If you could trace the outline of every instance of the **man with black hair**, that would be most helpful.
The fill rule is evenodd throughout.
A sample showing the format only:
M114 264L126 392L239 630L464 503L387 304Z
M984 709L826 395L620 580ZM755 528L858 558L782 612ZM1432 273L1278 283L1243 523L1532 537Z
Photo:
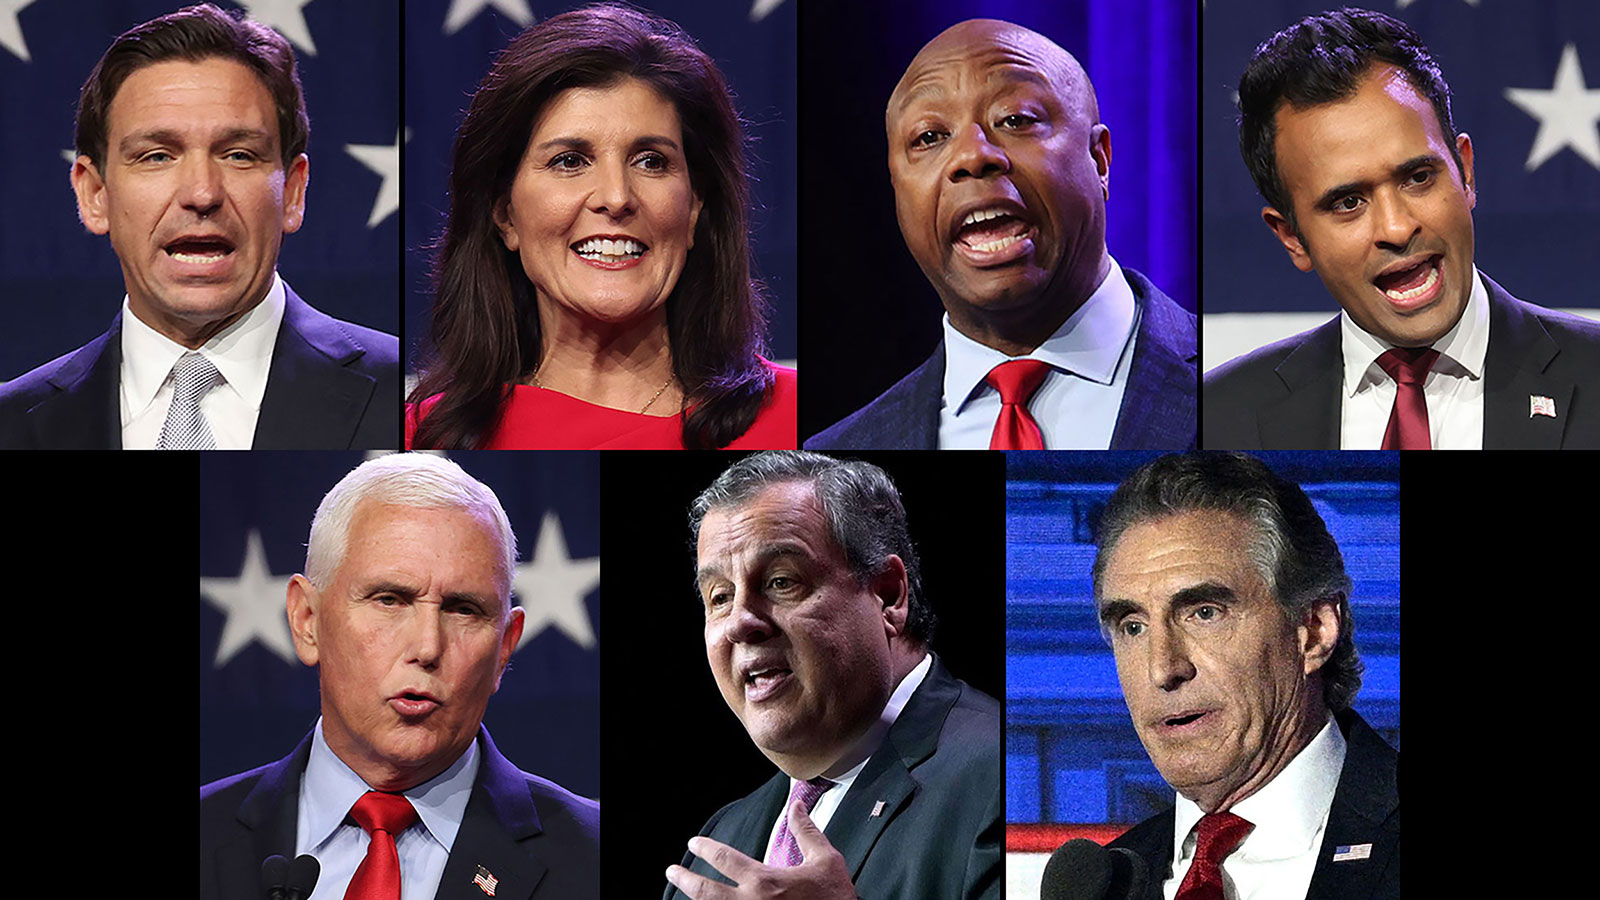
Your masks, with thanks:
M1306 17L1258 46L1239 83L1239 141L1242 155L1265 201L1262 217L1300 271L1315 271L1344 312L1326 325L1256 350L1206 373L1202 441L1206 447L1248 449L1600 448L1600 324L1522 302L1474 268L1473 208L1476 202L1473 143L1451 120L1449 89L1437 63L1410 27L1382 13L1345 9Z

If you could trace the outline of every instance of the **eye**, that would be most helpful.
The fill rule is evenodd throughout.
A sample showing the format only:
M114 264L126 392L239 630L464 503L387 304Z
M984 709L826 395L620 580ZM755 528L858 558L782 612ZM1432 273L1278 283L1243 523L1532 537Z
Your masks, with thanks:
M1005 128L1013 130L1023 129L1037 123L1039 119L1031 115L1019 113L1014 113L1006 116L999 120L998 125Z
M1435 172L1431 169L1420 169L1410 174L1407 179L1407 184L1415 186L1420 186L1425 185L1433 181L1435 177Z
M1360 197L1354 195L1350 195L1335 201L1331 206L1332 211L1339 213L1348 213L1353 212L1360 208L1363 201Z
M395 595L389 594L383 594L375 597L375 602L385 607L393 608L400 605L401 601Z
M557 155L548 164L549 168L565 171L576 171L587 165L588 161L583 155L575 151L568 151Z
M1117 632L1128 637L1136 637L1143 633L1146 626L1144 623L1132 620L1125 620L1117 626Z
M169 161L173 158L167 151L161 150L155 150L144 154L137 159L141 162L162 163Z
M244 163L250 163L256 161L258 158L254 152L242 149L228 151L224 156L225 159L235 162Z
M947 135L947 133L933 129L929 129L921 132L912 139L911 146L915 149L920 149L930 147L942 141Z
M1201 622L1211 622L1216 621L1222 617L1223 611L1220 607L1208 604L1196 607L1191 614Z
M662 172L670 169L670 160L663 154L653 151L642 154L635 159L635 165L652 172Z

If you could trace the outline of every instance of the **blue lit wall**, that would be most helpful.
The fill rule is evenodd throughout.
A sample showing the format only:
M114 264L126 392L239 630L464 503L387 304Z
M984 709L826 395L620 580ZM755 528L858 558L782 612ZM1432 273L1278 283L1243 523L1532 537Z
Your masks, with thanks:
M1173 794L1151 764L1134 731L1119 686L1112 654L1096 626L1090 573L1095 551L1093 538L1103 506L1121 479L1155 454L1093 453L1009 454L1007 496L1007 820L1013 823L1137 823L1172 802ZM1339 544L1355 588L1351 596L1356 641L1367 670L1354 708L1395 746L1399 746L1399 461L1397 453L1257 453L1270 467L1305 488Z

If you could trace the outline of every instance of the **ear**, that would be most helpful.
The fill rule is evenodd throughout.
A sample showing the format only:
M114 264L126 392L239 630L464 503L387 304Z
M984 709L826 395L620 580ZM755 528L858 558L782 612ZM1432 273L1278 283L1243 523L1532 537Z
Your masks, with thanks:
M496 202L493 208L492 217L495 224L507 249L513 252L518 252L520 244L516 229L509 213L510 196L505 196Z
M1297 639L1303 658L1304 674L1309 675L1320 670L1330 659L1338 642L1343 629L1341 613L1342 599L1338 594L1313 601L1297 629Z
M887 638L892 641L896 636L904 636L909 613L909 587L904 562L896 555L890 555L886 559L880 572L871 578L869 588L881 606Z
M298 231L303 223L306 194L309 181L309 160L307 154L301 153L293 160L285 174L284 191L283 195L284 207L282 229L286 234Z
M1264 222L1284 246L1295 266L1303 272L1310 272L1313 268L1313 263L1300 238L1285 216L1273 207L1263 207L1261 214Z
M317 609L320 599L314 586L303 575L297 574L291 578L287 590L287 614L289 626L297 654L306 666L316 666L319 658L317 639L318 616Z
M80 154L74 162L70 175L70 180L78 201L80 220L91 233L102 235L109 233L109 212L106 207L106 192L104 180L88 156Z
M1475 178L1472 143L1469 135L1464 132L1456 136L1456 146L1461 162L1461 172L1469 210L1475 208L1476 199Z
M1109 171L1112 155L1109 128L1103 124L1096 124L1091 130L1090 153L1095 162L1103 193L1104 199L1109 200Z
M694 196L689 225L689 236L688 249L692 249L694 245L695 234L699 216L703 207L703 199L697 192Z
M494 693L498 691L503 674L509 662L510 657L517 647L524 629L525 621L525 610L517 605L510 610L508 624L502 637L498 657L498 665L493 688Z

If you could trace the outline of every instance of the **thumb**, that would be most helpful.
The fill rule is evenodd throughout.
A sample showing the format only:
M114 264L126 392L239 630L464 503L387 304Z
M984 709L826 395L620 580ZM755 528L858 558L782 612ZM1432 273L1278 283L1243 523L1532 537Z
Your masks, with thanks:
M826 839L806 811L803 802L797 798L790 806L788 819L790 831L794 836L804 856L810 860L812 850L824 846L828 846Z

